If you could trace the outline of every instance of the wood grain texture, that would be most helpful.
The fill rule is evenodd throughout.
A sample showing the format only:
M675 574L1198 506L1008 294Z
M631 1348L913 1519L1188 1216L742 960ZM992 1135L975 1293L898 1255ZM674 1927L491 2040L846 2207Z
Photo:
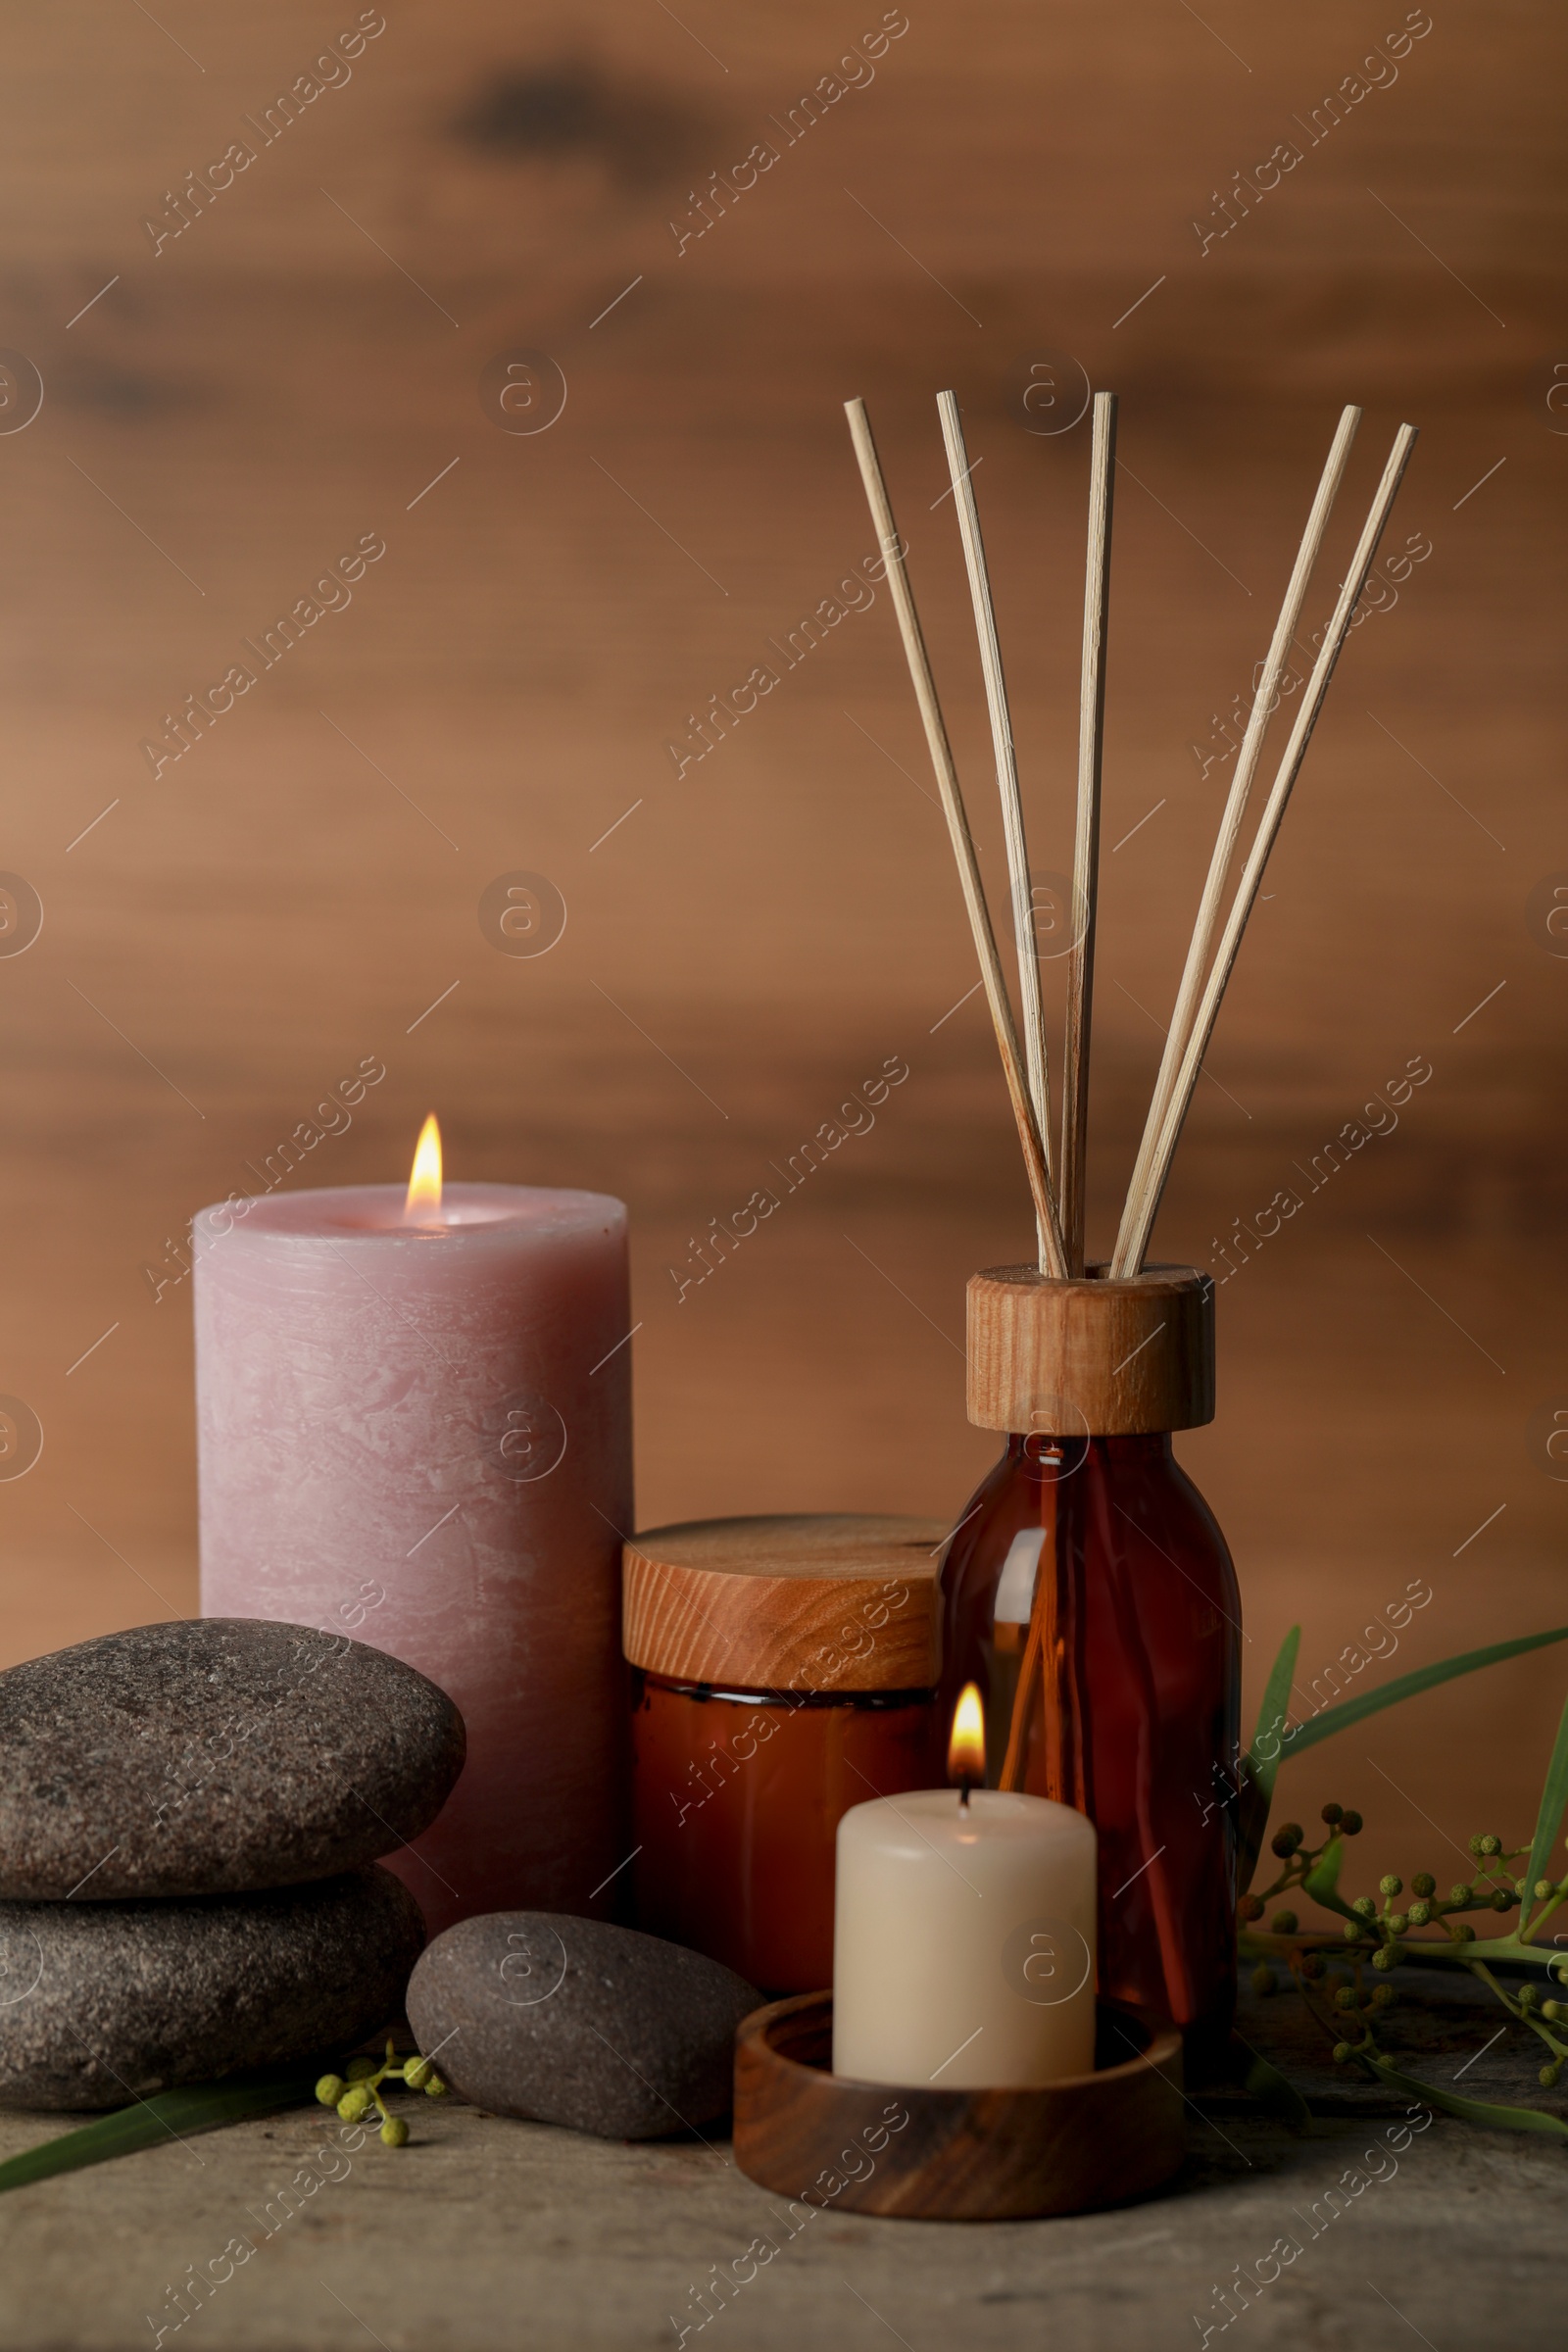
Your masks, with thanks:
M946 2090L862 2083L830 2074L832 1999L826 1992L797 1996L753 2013L738 2030L735 2072L734 2153L746 2176L776 2194L828 2209L923 2220L999 2221L1090 2211L1146 2196L1172 2177L1185 2148L1180 2036L1110 2003L1100 2003L1097 2072L1034 2089Z
M956 396L947 390L938 395L938 409L968 580L992 737L1009 880L1022 1026L1031 1097L1041 1140L1047 1183L1059 1193L1059 1183L1052 1167L1049 1053L1042 1002L1030 865L1012 727L989 573L969 460ZM1042 1236L1042 1266L1048 1264L1047 1244Z
M680 257L668 224L842 54L842 11L691 16L728 74L648 0L585 0L564 20L476 1L407 13L160 256L140 223L359 12L153 10L207 73L133 7L17 12L5 172L15 228L9 326L48 387L37 420L5 437L8 866L41 893L43 935L1 962L6 1390L46 1428L38 1467L1 1486L8 1661L197 1605L187 1214L246 1184L365 1054L389 1069L289 1185L395 1181L434 1106L459 1178L599 1188L632 1206L639 1526L757 1509L960 1512L1002 1443L963 1417L962 1293L971 1271L1033 1256L1035 1234L988 1016L977 968L885 588L800 660L788 632L874 547L839 405L856 388L870 400L988 885L1005 889L984 706L931 395L957 388L982 502L1033 847L1046 868L1070 868L1088 432L1025 363L1061 347L1122 395L1088 1207L1091 1255L1111 1245L1264 641L1342 403L1367 408L1302 628L1322 623L1398 416L1426 427L1377 571L1415 531L1432 547L1351 637L1224 1005L1150 1256L1226 1268L1222 1411L1176 1446L1242 1555L1250 1687L1293 1621L1314 1669L1508 1496L1389 1668L1552 1620L1563 1491L1521 1451L1529 1409L1558 1395L1568 1156L1561 962L1525 928L1524 896L1564 855L1555 596L1568 494L1550 361L1566 358L1554 155L1568 19L1514 15L1480 46L1446 19L1230 233L1212 202L1363 54L1357 11L1246 12L1249 74L1183 10L987 8L929 14ZM1518 1722L1562 1705L1545 1652L1407 1709L1396 1778L1437 1820L1529 1827L1541 1766ZM373 525L389 554L158 783L137 745ZM729 1214L895 1050L914 1075L700 1289L689 1238ZM547 873L571 908L562 945L530 962L498 952L475 918L481 892L516 866ZM517 344L552 352L571 397L548 433L514 437L480 407L480 371ZM1363 1804L1366 1882L1430 1861L1421 1815L1364 1766L1302 1791ZM761 660L781 684L679 781L665 744ZM1438 1074L1330 1181L1313 1156L1417 1051ZM1508 1370L1502 1379L1365 1238L1368 1229ZM1306 1203L1262 1250L1242 1230L1284 1185ZM1506 333L1368 193L1367 184L1508 322ZM426 1546L474 1574L461 1512ZM1017 2308L991 2306L979 2338L1000 2343ZM1519 1471L1477 1496L1478 1460ZM1045 965L1054 1039L1064 968Z
M1158 1211L1174 1154L1250 912L1351 622L1418 434L1415 427L1404 423L1398 430L1339 595L1269 797L1252 841L1191 1030L1142 1193L1127 1204L1132 1227L1126 1239L1119 1239L1114 1263L1129 1274L1140 1266Z
M1154 1267L1124 1283L1097 1277L1063 1284L1047 1281L1029 1267L1001 1267L975 1274L968 1284L967 1409L971 1423L993 1430L1064 1436L1144 1434L1198 1427L1212 1419L1214 1408L1213 1282L1194 1268Z
M742 1688L838 1692L927 1689L935 1683L939 1667L937 1563L949 1526L939 1519L855 1514L746 1517L688 1523L649 1532L628 1543L624 1551L623 1646L630 1663L675 1680Z
M1294 646L1302 607L1361 415L1359 408L1347 405L1342 414L1306 523L1266 658L1258 669L1254 698L1215 842L1127 1199L1111 1270L1119 1277L1135 1269L1130 1252L1147 1181L1175 1087L1210 956L1226 880L1234 858L1268 721L1280 698L1281 682Z
M858 399L845 404L853 441L875 527L907 664L937 780L1035 1207L1043 1270L1060 1277L1066 1270L1050 1172L1048 1137L1025 1080L1018 1042L967 814L905 564L905 544L898 534L864 402Z

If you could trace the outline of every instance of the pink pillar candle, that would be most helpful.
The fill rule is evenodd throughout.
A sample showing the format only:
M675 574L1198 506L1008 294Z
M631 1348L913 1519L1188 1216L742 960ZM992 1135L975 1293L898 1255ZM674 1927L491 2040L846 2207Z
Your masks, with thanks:
M461 1917L505 1908L606 1909L614 1889L594 1896L623 1858L623 1674L619 1639L619 1543L632 1524L628 1275L625 1205L602 1194L489 1185L449 1185L440 1206L407 1214L401 1185L312 1191L205 1208L193 1221L203 1614L255 1616L345 1631L417 1667L452 1696L467 1723L468 1762L437 1824L392 1863L422 1904L432 1935Z

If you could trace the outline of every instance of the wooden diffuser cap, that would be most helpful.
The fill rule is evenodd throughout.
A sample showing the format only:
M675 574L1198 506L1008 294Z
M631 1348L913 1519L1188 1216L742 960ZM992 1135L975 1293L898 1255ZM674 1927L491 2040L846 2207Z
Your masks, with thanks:
M974 1274L967 1287L967 1410L971 1423L993 1431L1064 1437L1137 1435L1173 1431L1206 1424L1214 1414L1214 1324L1212 1277L1191 1267L1152 1266L1130 1279L1111 1281L1096 1266L1085 1280L1054 1281L1023 1265Z
M625 1544L623 1556L623 1649L631 1664L674 1680L748 1690L790 1690L830 1693L931 1689L939 1672L938 1557L949 1530L945 1522L914 1517L837 1514L747 1517L681 1524L644 1533Z

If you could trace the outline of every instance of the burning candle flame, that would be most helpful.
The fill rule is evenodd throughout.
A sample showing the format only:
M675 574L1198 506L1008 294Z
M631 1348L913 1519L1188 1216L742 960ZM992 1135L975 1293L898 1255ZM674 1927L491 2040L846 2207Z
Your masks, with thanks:
M438 1214L441 1208L443 1188L441 1137L436 1116L432 1111L425 1119L417 1141L406 1201L406 1214L411 1217Z
M982 1701L977 1685L971 1681L963 1689L955 1711L948 1754L948 1778L959 1782L966 1792L971 1784L984 1785L986 1765L985 1730Z

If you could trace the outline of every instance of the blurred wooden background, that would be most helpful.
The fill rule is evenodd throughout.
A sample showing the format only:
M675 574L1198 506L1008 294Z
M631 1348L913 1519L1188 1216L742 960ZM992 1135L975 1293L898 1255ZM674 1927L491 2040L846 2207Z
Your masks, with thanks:
M295 1182L399 1178L433 1104L456 1175L613 1189L635 1214L640 1517L849 1506L958 1513L992 1447L962 1419L962 1281L1029 1246L1023 1188L974 975L886 595L843 620L717 750L678 774L668 747L872 552L840 403L870 400L996 887L1002 867L984 718L932 396L958 389L996 577L1037 864L1069 863L1087 427L1070 421L1081 381L1120 390L1092 1232L1108 1243L1229 767L1217 728L1261 652L1340 404L1368 412L1311 613L1320 619L1396 421L1423 426L1391 539L1431 550L1349 643L1233 987L1155 1247L1225 1271L1219 1249L1415 1055L1432 1079L1221 1293L1220 1417L1181 1447L1232 1539L1248 1606L1250 1691L1293 1616L1304 1620L1303 1687L1414 1577L1433 1589L1394 1666L1562 1619L1565 1487L1548 1476L1539 1418L1568 1396L1560 1335L1565 987L1535 891L1568 862L1549 664L1559 657L1568 346L1561 322L1560 20L1541 6L1453 6L1372 68L1373 21L1340 0L1294 18L1228 0L924 8L789 145L790 111L883 15L616 0L522 16L490 0L400 10L264 146L265 113L358 15L97 4L14 22L0 156L7 183L0 437L6 717L2 864L41 897L42 935L1 962L4 1389L39 1416L43 1457L0 1492L6 1658L195 1605L190 1336L178 1236L368 1054L388 1073ZM1437 1696L1301 1768L1292 1801L1359 1803L1379 1853L1528 1826L1565 1669L1555 1652ZM891 1054L910 1069L878 1115L711 1279L679 1298L670 1271ZM387 552L191 751L154 775L140 748L368 532ZM517 868L547 875L567 904L565 935L537 959L498 954L477 917L486 885ZM521 350L550 355L567 397L548 430L502 430L496 371ZM239 139L256 157L154 252L177 192ZM762 139L779 160L699 235L698 197ZM1302 160L1259 202L1256 169L1285 140Z

